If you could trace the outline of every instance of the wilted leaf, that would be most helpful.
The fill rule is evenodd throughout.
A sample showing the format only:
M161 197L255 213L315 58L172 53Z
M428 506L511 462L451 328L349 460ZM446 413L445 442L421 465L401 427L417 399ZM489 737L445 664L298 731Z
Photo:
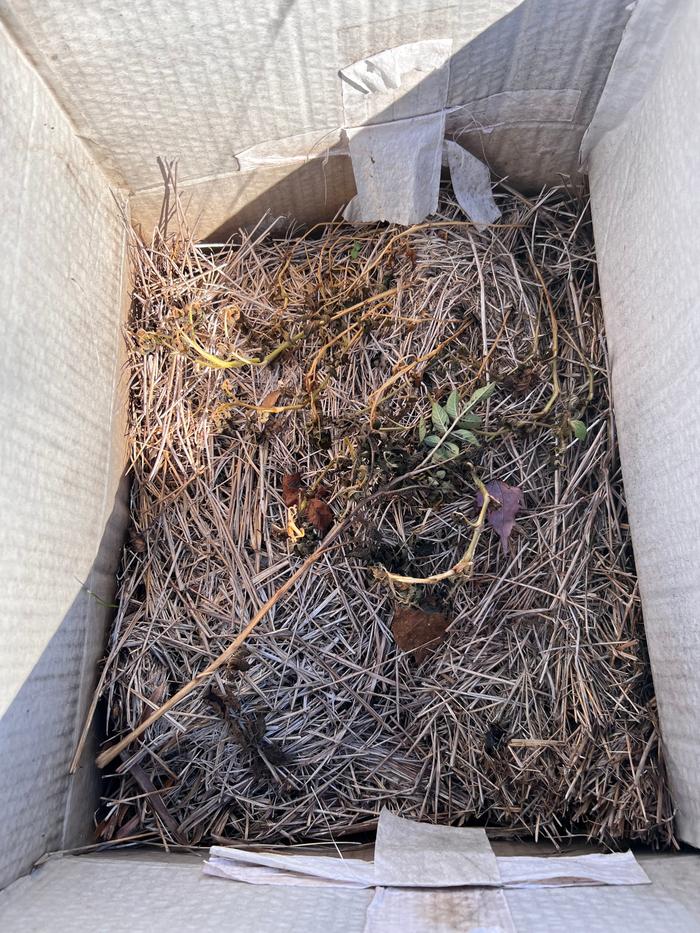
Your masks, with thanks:
M471 396L467 404L467 409L474 407L477 403L486 399L496 390L496 383L489 383L488 385L478 388Z
M448 414L441 406L434 402L432 405L432 422L435 428L440 430L444 434L450 422Z
M573 431L576 438L582 442L586 440L587 436L587 427L585 423L579 420L570 420L569 424Z
M260 415L260 420L263 424L269 420L270 416L274 413L274 409L284 392L284 389L277 389L267 394L262 400L258 408Z
M426 438L427 432L426 421L422 416L419 421L418 430L419 442L422 443Z
M334 522L333 514L329 506L324 500L317 498L313 498L308 503L306 510L306 516L310 524L314 527L322 538Z
M326 501L331 497L332 493L329 487L321 483L314 486L311 492L311 498L321 499Z
M417 258L417 253L415 249L407 245L404 249L404 254L409 260L414 269L416 264Z
M459 412L460 397L459 393L455 388L450 394L444 407L447 414L452 422L457 418Z
M449 620L445 613L438 611L427 611L416 607L396 606L392 627L392 634L399 649L406 652L410 652L417 663L421 663L431 652L436 645L444 639Z
M487 491L492 500L487 510L487 520L499 536L504 553L509 554L509 541L515 522L516 516L521 507L523 491L518 487L509 485L499 480L495 480L486 484ZM483 497L479 491L476 497L477 505L480 509L483 504Z
M458 423L458 427L470 430L481 427L482 421L481 417L475 414L468 413L460 417Z
M448 442L444 442L441 448L448 456L452 457L458 455L460 451L458 445L450 441L446 441Z
M461 440L473 445L479 446L479 442L475 435L470 431L466 429L461 428L453 431L450 436L454 436Z
M285 505L290 508L299 504L300 495L302 486L301 474L297 472L284 475L282 479L282 494Z
M258 406L258 410L274 408L284 392L284 388L280 388L271 391L265 395Z
M428 435L424 440L425 444L430 447L436 447L440 442L440 437L436 435Z

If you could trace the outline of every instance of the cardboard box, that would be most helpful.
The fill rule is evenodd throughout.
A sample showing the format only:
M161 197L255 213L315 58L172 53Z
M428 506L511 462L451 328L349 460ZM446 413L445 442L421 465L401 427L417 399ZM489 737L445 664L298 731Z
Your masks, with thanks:
M270 211L308 221L329 217L360 188L362 165L352 154L353 126L387 127L438 115L446 133L526 192L588 170L624 477L679 839L700 847L700 620L700 501L696 479L700 434L697 352L700 341L697 199L700 8L691 0L497 0L451 4L425 0L298 2L210 3L2 0L0 42L3 207L0 270L3 321L2 410L2 571L0 676L0 886L26 874L42 854L89 842L99 790L92 743L75 778L67 770L92 692L110 612L86 591L111 592L126 520L120 325L128 305L129 275L121 211L148 231L158 219L162 194L162 159L177 159L180 190L202 237L220 237ZM362 929L363 906L346 892L268 892L201 880L196 859L130 853L53 861L0 897L0 922L4 930ZM511 908L518 930L700 929L700 856L650 856L651 888L517 892ZM352 66L385 51L411 65L372 110L352 99ZM428 47L449 49L439 67L421 57Z

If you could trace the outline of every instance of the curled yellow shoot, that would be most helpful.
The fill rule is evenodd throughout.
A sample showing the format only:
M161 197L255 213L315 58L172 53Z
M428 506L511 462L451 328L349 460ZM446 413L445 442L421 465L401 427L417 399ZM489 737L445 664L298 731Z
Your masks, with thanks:
M476 548L485 524L486 516L491 498L485 486L472 469L472 476L477 487L482 496L483 501L477 521L474 523L472 536L468 548L460 560L451 568L446 571L426 577L420 578L395 574L385 571L384 576L393 583L401 585L426 585L438 583L453 577L461 576L468 578L472 573Z
M222 369L239 368L245 365L256 365L262 362L260 359L247 357L234 352L233 358L228 361L206 350L194 337L190 337L186 332L179 328L178 329L179 334L189 347L195 350L209 365L215 368ZM193 308L190 306L188 317L192 331L194 334Z

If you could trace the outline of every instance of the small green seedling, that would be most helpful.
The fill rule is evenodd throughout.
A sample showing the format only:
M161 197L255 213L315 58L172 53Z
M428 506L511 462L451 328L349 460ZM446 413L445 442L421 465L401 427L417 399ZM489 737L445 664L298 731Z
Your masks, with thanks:
M472 412L473 408L492 394L496 387L496 383L491 383L486 386L477 389L467 401L463 402L460 398L458 390L453 390L443 406L433 401L431 413L432 429L430 434L424 418L420 419L418 429L419 440L421 444L433 449L432 459L439 463L459 455L462 446L479 446L479 441L474 433L481 425L481 418Z
M571 419L569 422L569 426L573 432L577 440L581 442L586 442L588 430L585 423L579 420Z

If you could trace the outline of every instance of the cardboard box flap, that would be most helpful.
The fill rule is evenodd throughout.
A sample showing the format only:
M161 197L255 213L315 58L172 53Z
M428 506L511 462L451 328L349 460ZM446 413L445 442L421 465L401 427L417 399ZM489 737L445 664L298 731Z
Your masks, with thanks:
M562 0L554 10L548 0L498 0L489 4L440 5L433 0L388 0L379 10L368 0L349 8L339 0L330 0L320 18L313 0L300 0L289 8L270 2L255 5L243 15L223 2L149 5L148 10L129 4L119 7L102 0L89 5L66 0L2 0L3 17L111 179L140 194L131 203L135 219L148 227L155 221L153 189L163 186L156 158L179 159L179 180L191 196L192 214L202 216L200 233L207 236L255 201L258 216L268 208L278 214L276 183L239 175L238 154L257 146L298 137L323 136L345 124L342 71L381 52L417 43L451 41L447 108L465 108L455 129L461 143L499 175L507 175L512 183L530 189L576 174L582 134L591 119L630 12L624 0L594 0L582 6L577 0ZM327 217L337 200L320 188L304 212ZM354 194L342 184L348 170L332 166L346 202ZM512 94L527 94L527 108L514 107Z

